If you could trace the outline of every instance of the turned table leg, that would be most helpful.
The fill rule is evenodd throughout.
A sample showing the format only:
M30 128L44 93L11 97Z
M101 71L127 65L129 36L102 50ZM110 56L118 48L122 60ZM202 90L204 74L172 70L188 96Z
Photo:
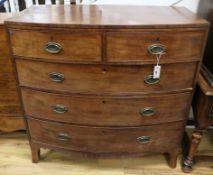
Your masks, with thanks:
M32 155L32 162L34 163L38 163L38 162L40 159L40 147L36 144L31 142L30 144Z
M192 171L192 166L193 166L195 162L194 161L194 155L200 142L202 137L203 131L197 130L195 130L192 135L192 137L190 145L189 152L187 157L184 161L183 170L185 173L188 173Z

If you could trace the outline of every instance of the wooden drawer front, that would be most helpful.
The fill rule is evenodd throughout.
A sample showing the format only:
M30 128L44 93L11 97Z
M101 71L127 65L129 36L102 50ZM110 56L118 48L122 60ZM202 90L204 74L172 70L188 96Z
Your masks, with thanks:
M162 65L161 78L159 83L151 85L144 82L144 77L145 77L153 72L153 65L147 66L128 66L124 67L120 66L108 66L102 69L101 66L79 65L58 64L52 63L47 63L32 61L21 60L17 60L17 65L19 80L21 86L25 86L50 90L66 91L71 92L99 93L106 92L113 92L117 93L128 92L126 93L135 92L151 92L158 93L161 91L169 91L183 89L192 87L195 72L197 67L197 63L184 63L178 64ZM64 81L60 83L53 81L49 79L49 74L55 72L63 74L64 78Z
M166 48L166 53L162 56L161 61L162 63L172 59L174 61L183 60L200 59L202 51L202 47L204 39L204 32L202 31L180 32L177 31L173 32L156 32L148 33L150 32L142 33L107 33L107 59L111 62L115 62L148 61L152 61L156 62L156 57L148 52L148 46L155 44L163 44Z
M26 115L33 116L37 118L45 119L76 124L99 126L131 126L146 125L185 120L186 114L187 105L189 100L191 96L191 93L184 93L171 95L153 96L147 96L139 98L134 97L128 98L97 97L79 96L70 96L48 93L37 91L33 91L25 89L22 89L22 94L24 105Z
M101 61L101 34L93 33L67 33L61 32L63 33L44 32L34 31L14 30L10 30L12 47L13 53L15 55L28 57L32 57L38 59L44 58L50 60L63 61ZM46 51L45 47L48 42L55 42L61 45L62 49L59 53L50 53Z
M97 153L118 153L116 154L141 153L168 152L168 147L171 151L171 149L179 147L181 143L182 134L184 127L184 122L179 122L171 124L167 124L151 126L137 127L110 128L98 127L92 127L74 126L66 124L61 124L53 122L50 122L33 119L28 119L29 128L32 141L41 142L41 143L51 145L55 147L84 152Z

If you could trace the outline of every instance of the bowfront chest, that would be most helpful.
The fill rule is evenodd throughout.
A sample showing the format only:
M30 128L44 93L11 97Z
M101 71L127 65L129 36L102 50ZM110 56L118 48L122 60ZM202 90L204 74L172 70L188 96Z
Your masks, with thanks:
M17 81L32 152L33 162L38 162L40 154L40 148L49 148L55 150L75 152L100 156L119 156L157 154L166 153L170 155L169 166L175 167L178 154L180 153L185 124L189 111L194 87L199 69L208 31L208 23L190 12L184 8L132 6L94 6L77 5L75 6L34 6L6 21L14 68L17 74Z

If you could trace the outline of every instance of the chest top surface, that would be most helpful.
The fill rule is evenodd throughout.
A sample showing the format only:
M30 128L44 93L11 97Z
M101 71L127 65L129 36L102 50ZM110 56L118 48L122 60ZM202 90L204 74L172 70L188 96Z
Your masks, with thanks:
M126 6L98 5L45 5L38 6L33 6L30 8L25 10L11 18L5 22L9 25L13 25L15 22L15 25L38 26L65 27L80 28L114 28L118 27L129 28L153 28L153 26L156 28L163 28L186 27L203 27L208 26L208 22L194 14L185 8L183 7L174 7L152 6Z

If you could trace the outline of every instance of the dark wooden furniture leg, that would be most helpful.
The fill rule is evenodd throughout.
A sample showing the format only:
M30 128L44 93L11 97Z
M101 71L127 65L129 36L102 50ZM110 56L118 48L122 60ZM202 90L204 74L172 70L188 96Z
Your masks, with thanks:
M30 144L32 155L32 162L34 163L38 163L38 162L40 159L40 147L36 144L31 142Z
M213 124L213 120L212 116L213 112L213 87L210 86L204 77L204 75L200 73L198 81L198 86L195 94L194 97L192 106L193 106L194 115L196 130L193 132L191 141L188 152L187 158L184 160L183 165L183 170L186 174L192 171L192 168L195 163L196 156L195 155L197 149L202 138L203 132L205 130L210 126ZM204 70L202 69L202 71L206 71Z
M169 162L168 162L170 167L172 168L176 168L177 162L178 157L181 152L182 151L178 148L179 149L174 150L169 153Z
M213 53L212 49L213 39L213 25L212 0L206 0L204 1L200 1L198 7L197 12L198 16L204 17L206 19L211 23L208 37L204 55L202 68L199 76L198 85L198 89L195 95L195 99L193 101L193 106L195 117L195 122L197 130L198 131L195 131L192 137L192 140L188 155L188 157L184 162L184 172L190 172L192 169L193 161L193 157L195 157L197 162L199 160L197 155L196 158L194 155L195 151L198 146L202 136L202 130L206 129L213 124L213 58ZM203 155L198 157L204 157Z
M195 162L194 159L194 155L200 143L202 137L203 131L195 130L192 135L191 144L190 142L189 152L187 157L184 161L183 171L186 173L188 173L192 171L192 166L193 166Z

